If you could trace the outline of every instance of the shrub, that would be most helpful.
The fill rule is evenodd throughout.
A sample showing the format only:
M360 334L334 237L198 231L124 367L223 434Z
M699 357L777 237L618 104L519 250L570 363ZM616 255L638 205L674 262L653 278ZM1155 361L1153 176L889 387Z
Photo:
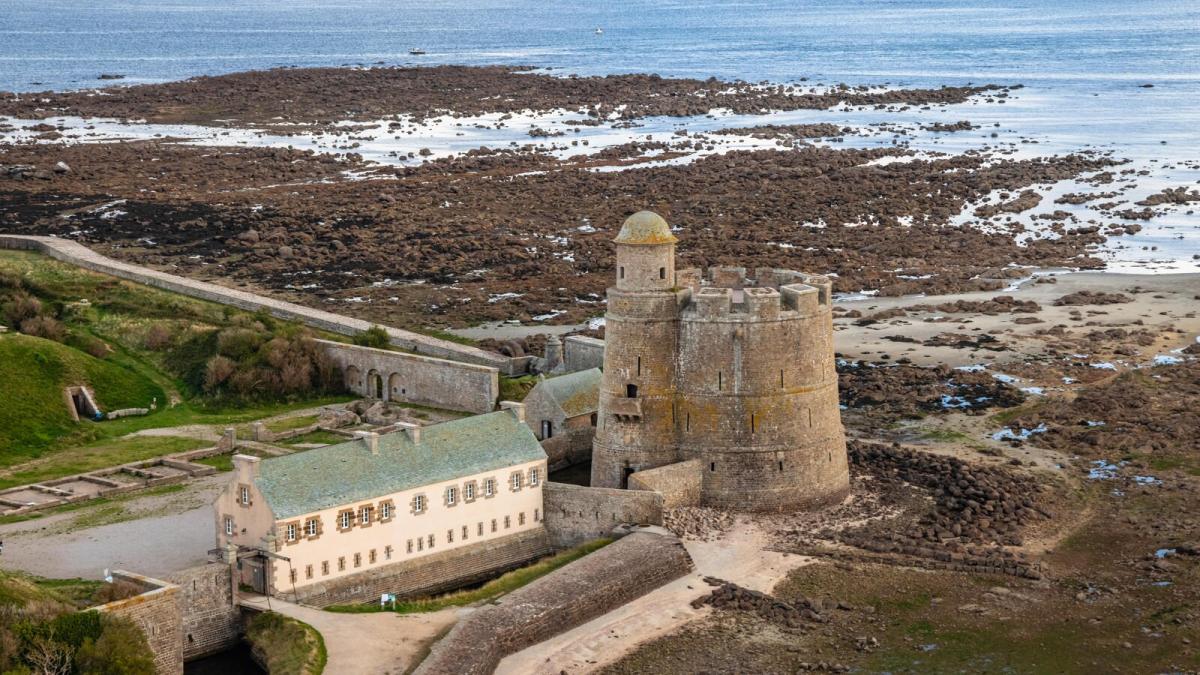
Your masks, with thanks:
M353 338L353 343L357 345L376 348L385 349L389 346L390 342L389 337L385 329L377 325L373 326L359 334Z
M203 391L208 361L216 354L217 331L206 329L188 331L166 354L165 363L167 369L178 376L195 391Z
M246 359L257 352L263 341L262 333L251 328L228 328L220 332L217 339L217 352L221 355L237 361L241 361Z
M88 334L77 331L71 331L66 338L65 343L87 353L95 358L102 359L108 357L113 351L111 347L105 342Z
M96 611L83 611L64 614L50 622L51 632L55 640L69 645L73 648L77 648L89 640L95 641L102 635L102 615Z
M146 638L142 631L128 619L105 614L102 619L103 629L98 639L85 641L76 654L75 663L78 671L90 675L139 675L155 672L154 658Z
M57 320L47 316L35 316L27 319L20 322L19 331L29 336L39 337L54 341L61 342L66 335L66 328Z
M234 373L237 367L235 363L230 359L224 356L219 355L213 357L208 361L205 369L204 384L205 391L214 392L222 386Z
M166 349L173 341L173 337L171 329L167 325L160 323L154 323L149 328L143 339L144 347L152 351L161 351Z
M3 313L7 324L14 327L19 326L22 322L40 315L42 311L42 304L40 300L21 291L3 306Z
M103 584L100 588L95 597L95 602L102 604L137 596L143 591L138 585L127 581L119 579L111 583Z

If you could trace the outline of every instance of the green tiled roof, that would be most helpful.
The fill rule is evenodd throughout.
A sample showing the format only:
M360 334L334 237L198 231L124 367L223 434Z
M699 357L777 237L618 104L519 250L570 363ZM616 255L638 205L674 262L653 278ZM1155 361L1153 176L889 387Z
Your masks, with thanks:
M291 518L325 509L381 497L388 494L547 458L531 429L506 410L447 422L422 428L419 443L414 445L403 431L379 436L379 454L372 454L364 441L355 440L261 461L257 484L277 519Z
M598 367L546 379L536 386L543 387L553 400L557 402L567 417L573 417L594 412L598 409L599 388L601 381L601 372Z

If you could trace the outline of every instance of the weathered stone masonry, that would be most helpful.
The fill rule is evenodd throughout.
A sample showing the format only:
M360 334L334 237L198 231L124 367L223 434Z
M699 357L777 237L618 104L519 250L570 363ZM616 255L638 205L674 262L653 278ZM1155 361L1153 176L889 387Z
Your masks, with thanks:
M98 611L129 619L144 632L154 655L156 672L159 675L183 675L182 622L179 589L177 585L161 580L122 571L114 571L112 575L114 579L134 584L142 591L139 595L105 604L94 608Z
M627 487L632 473L684 461L701 461L701 504L741 510L779 511L818 505L841 499L849 489L848 464L839 410L832 341L831 284L827 278L762 267L750 278L744 268L713 268L705 281L699 270L674 270L675 237L663 219L646 211L628 218L617 238L617 282L608 291L604 368L590 484L601 487Z
M545 511L545 525L553 545L557 547L569 547L593 539L610 536L614 529L622 524L645 525L663 525L663 496L657 492L584 487L565 483L547 482L543 488L543 504Z
M341 370L349 390L359 395L390 401L418 404L466 412L483 413L494 410L499 394L499 378L497 368L321 340L316 340Z
M627 536L500 599L496 604L485 606L462 618L446 636L434 646L430 654L415 672L421 675L483 675L493 672L503 657L538 643L615 609L652 590L689 573L693 567L691 559L681 542L673 536L648 532L639 532Z
M239 642L241 631L241 613L236 603L234 582L230 565L222 563L211 563L181 571L169 576L170 581L178 586L179 603L182 616L182 656L184 660L190 660L225 650Z

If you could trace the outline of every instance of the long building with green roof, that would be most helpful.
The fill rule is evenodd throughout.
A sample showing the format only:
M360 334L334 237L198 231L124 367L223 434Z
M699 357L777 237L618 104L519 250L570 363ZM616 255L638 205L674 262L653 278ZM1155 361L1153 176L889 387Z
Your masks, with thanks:
M406 580L425 564L439 570L438 579L454 571L443 562L446 556L470 558L473 550L486 557L517 547L517 556L526 558L546 552L541 490L546 478L546 454L524 419L524 405L504 404L508 409L428 426L408 425L392 433L359 432L360 438L289 455L264 459L240 454L234 456L235 472L215 503L218 547L236 546L243 561L243 582L262 587L256 590L319 602L349 600L395 576L394 587L407 589ZM512 552L499 556L512 565Z

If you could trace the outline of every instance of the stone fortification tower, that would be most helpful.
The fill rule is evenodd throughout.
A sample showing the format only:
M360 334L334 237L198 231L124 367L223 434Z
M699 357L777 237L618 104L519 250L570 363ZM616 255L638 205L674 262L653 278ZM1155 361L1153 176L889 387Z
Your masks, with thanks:
M626 220L616 240L617 284L608 290L604 365L590 483L600 487L626 487L630 473L688 460L699 460L702 471L702 504L741 510L782 511L840 501L849 488L847 457L839 410L832 342L831 285L827 278L762 267L749 279L744 268L712 268L706 280L699 270L674 270L675 235L657 214L642 211Z

